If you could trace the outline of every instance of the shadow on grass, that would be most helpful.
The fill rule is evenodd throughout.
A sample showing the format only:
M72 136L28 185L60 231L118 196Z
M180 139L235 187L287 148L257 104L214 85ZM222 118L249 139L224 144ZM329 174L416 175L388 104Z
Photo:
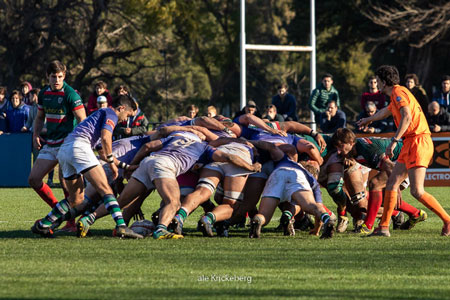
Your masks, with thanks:
M32 239L37 238L43 238L38 235L31 232L31 230L12 230L10 231L0 231L0 239L24 239L28 238ZM87 238L92 237L112 237L112 230L105 229L97 230L93 230L89 231ZM76 237L76 233L56 231L53 238L64 237Z

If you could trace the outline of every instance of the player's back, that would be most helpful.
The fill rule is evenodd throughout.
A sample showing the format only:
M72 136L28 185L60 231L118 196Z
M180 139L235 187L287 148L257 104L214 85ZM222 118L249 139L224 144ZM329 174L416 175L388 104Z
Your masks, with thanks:
M420 105L417 100L407 88L399 85L395 85L392 90L392 93L390 98L391 102L388 108L392 112L396 126L398 127L400 122L401 118L400 108L404 106L409 106L411 113L411 123L406 131L403 136L405 138L412 137L417 135L426 134L431 134L427 121L423 112Z

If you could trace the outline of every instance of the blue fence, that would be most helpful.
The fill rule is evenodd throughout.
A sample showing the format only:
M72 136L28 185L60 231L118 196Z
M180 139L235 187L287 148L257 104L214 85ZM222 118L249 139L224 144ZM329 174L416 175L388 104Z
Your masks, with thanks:
M15 134L6 134L0 135L0 187L28 187L28 179L31 169L31 165L32 133L19 133Z

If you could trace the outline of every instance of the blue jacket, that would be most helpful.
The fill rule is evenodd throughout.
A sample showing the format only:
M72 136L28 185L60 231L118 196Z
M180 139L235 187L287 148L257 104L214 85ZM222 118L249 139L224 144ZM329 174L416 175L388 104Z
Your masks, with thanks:
M24 127L28 119L29 110L28 106L22 103L16 108L11 107L13 106L9 106L5 112L6 112L6 132L13 133L20 133L22 128Z
M276 106L277 110L277 113L283 116L284 117L283 115L287 115L286 119L290 118L294 121L298 120L297 116L296 105L296 99L293 95L286 93L283 102L281 99L280 95L276 94L278 95L273 96L272 100L272 104Z

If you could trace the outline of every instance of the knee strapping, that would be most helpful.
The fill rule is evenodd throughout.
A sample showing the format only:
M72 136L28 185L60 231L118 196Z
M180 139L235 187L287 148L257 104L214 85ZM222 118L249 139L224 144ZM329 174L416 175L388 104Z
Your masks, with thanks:
M197 187L202 187L207 189L211 191L211 193L215 193L214 192L216 188L216 187L213 181L207 178L200 178L198 182Z
M235 201L242 201L243 197L243 193L241 192L229 191L225 191L224 194L224 198L227 199Z
M351 203L354 205L358 204L360 201L366 198L366 194L365 191L363 191L361 192L355 193L355 194L351 196Z

